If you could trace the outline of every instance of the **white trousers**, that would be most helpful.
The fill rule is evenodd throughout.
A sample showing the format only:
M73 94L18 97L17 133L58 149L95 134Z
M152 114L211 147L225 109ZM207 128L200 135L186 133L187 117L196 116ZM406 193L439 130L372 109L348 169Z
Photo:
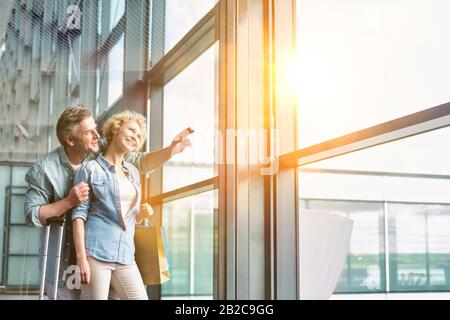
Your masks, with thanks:
M89 285L82 285L82 292L81 296L93 300L107 300L110 287L111 286L120 298L122 300L148 300L148 298L143 281L138 268L135 263L128 265L122 265L117 263L103 262L90 256L87 258L90 267L91 275L91 281Z

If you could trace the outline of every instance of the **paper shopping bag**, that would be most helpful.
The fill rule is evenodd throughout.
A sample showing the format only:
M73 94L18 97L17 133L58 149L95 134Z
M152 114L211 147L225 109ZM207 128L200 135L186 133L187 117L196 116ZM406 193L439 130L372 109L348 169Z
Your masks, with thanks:
M145 285L157 285L162 284L170 280L170 271L167 256L165 236L165 231L163 227L143 226L137 225L135 232L135 259Z

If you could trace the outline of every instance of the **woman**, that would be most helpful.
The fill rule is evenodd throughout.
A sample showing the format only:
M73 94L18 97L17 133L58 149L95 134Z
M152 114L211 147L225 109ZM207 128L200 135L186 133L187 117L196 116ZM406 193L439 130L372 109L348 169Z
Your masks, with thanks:
M117 293L121 299L144 300L148 298L141 276L135 261L134 235L141 198L140 176L136 167L124 161L124 157L127 153L139 150L146 140L146 121L142 115L126 111L115 115L106 121L103 130L108 146L105 154L100 154L96 160L89 161L78 170L74 179L74 185L82 181L88 183L90 188L90 195L88 199L72 211L73 231L78 265L80 269L83 296L98 300L107 300L110 284Z

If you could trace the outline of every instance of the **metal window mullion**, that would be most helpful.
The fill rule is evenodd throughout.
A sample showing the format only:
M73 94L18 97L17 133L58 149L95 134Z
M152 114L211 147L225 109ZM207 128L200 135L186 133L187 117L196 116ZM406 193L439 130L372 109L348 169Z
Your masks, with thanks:
M5 196L4 215L5 219L4 220L3 246L2 259L2 277L0 283L6 286L7 278L8 259L9 249L9 227L8 229L9 221L9 213L8 215L10 205L9 200L10 198L9 193L11 188L10 187L12 184L12 168L13 167L9 166L9 183L5 190Z
M389 177L410 178L414 178L448 180L450 179L450 175L440 174L418 173L410 173L379 171L359 170L337 169L315 168L307 168L309 167L304 168L300 167L299 170L303 173L327 173L334 174L353 175L374 176Z
M164 92L162 86L149 86L150 96L150 141L148 142L150 146L149 150L157 150L163 147L163 106ZM152 23L150 32L152 32L151 41L151 61L159 60L164 54L165 14L165 1L152 1ZM161 194L163 189L163 169L159 168L150 174L150 179L152 182L149 187L147 196ZM161 299L161 285L147 286L147 291L150 299ZM158 205L154 207L154 215L161 226L163 219L162 214L162 205Z
M203 193L217 188L218 184L218 176L205 180L186 186L167 192L162 193L149 197L144 198L142 202L149 202L153 205L159 205L163 203L174 201L179 199L189 197Z
M390 293L391 289L390 288L390 256L389 235L389 213L388 215L389 209L388 204L386 200L384 200L384 231L385 259L385 277L386 293Z
M189 227L190 236L189 238L190 246L190 251L189 258L190 256L189 275L189 293L191 296L195 295L195 222L196 218L194 210L194 207L191 198L190 202Z
M218 294L224 294L226 299L263 299L266 294L265 267L266 255L265 230L266 199L264 178L259 171L260 166L251 163L253 154L249 155L249 151L253 149L248 135L252 136L254 129L263 129L265 125L265 102L266 74L263 66L266 58L264 28L265 24L264 3L246 0L238 1L229 1L220 2L219 44L222 56L220 71L226 74L219 75L225 91L220 99L223 120L218 119L221 124L221 132L225 137L224 147L225 151L225 164L219 175L219 186L226 189L219 190L220 215L225 214L225 229L219 229L219 239L224 239L226 252L220 255L226 262L226 270L223 269L226 289L222 287L218 289Z
M267 213L266 198L266 176L261 174L261 163L256 163L259 154L258 145L259 134L270 130L270 117L266 116L269 107L268 96L265 94L268 86L266 69L264 67L267 62L267 40L265 31L267 25L266 6L265 1L248 1L249 15L249 34L250 40L248 50L249 61L248 66L249 81L248 92L248 122L249 138L248 142L249 170L248 222L249 252L249 299L266 299L267 272L266 263L269 253L265 241L267 236L265 226ZM270 134L267 134L266 143L270 142Z
M426 284L428 288L427 288L429 291L430 281L430 270L429 251L429 217L428 212L425 212L425 225L424 223L425 231L425 261L426 267L425 265L426 271Z
M12 257L25 257L23 256L30 257L40 257L40 254L25 254L25 255L21 253L22 254L10 254L7 256Z
M44 137L49 136L48 128L49 124L49 115L48 111L49 107L50 78L47 72L50 66L51 56L51 46L53 29L52 22L52 9L53 3L47 0L44 5L42 24L42 34L40 38L40 43L41 49L40 56L41 60L40 67L40 75L39 79L40 83L40 93L39 100L38 115L39 137L43 138L38 141L37 156L38 157L46 153L48 149L48 141Z
M368 128L334 139L292 152L283 154L280 158L280 166L283 168L289 168L316 162L333 157L356 151L405 138L430 131L450 126L450 102L396 119Z
M5 193L5 209L4 216L5 214L4 227L5 227L4 232L4 240L3 244L4 248L3 255L4 260L3 263L3 286L7 284L9 260L9 249L10 235L9 228L10 218L11 198L10 194L12 190L13 171L13 167L11 165L10 167L9 180L9 184L6 188Z
M389 257L390 261L389 268L389 280L391 284L395 278L395 286L397 290L394 290L390 285L390 293L398 291L399 284L398 283L398 262L397 239L397 233L396 226L397 224L395 215L389 218L388 223L388 227L392 229L392 236L389 237ZM391 270L395 270L395 275L392 275ZM387 201L387 206L392 203ZM394 256L394 259L391 259L391 256Z
M226 133L228 118L233 116L231 112L227 112L227 105L234 100L229 101L229 92L231 88L227 90L229 78L234 73L228 72L228 50L227 39L234 42L234 39L228 39L227 34L228 19L227 8L227 1L219 1L219 12L216 18L217 28L216 32L219 34L218 71L218 107L218 133L222 139L219 140L219 146L214 146L218 149L216 161L219 164L218 169L218 211L216 217L215 224L217 235L214 239L214 282L213 293L214 299L225 299L229 296L228 275L233 269L228 258L230 250L228 244L232 241L228 236L228 223L230 200L233 197L227 191L230 187L228 177L231 177L230 172L231 166L227 165L225 161L228 155L228 151L225 147L227 142Z
M275 178L275 192L274 196L275 218L275 279L275 299L298 299L300 291L299 276L299 239L298 232L300 228L298 224L299 220L298 203L297 166L286 169L280 168ZM279 149L282 154L292 152L296 147L296 118L294 92L288 87L286 83L295 49L295 35L294 31L295 23L294 14L295 0L287 0L285 1L273 1L273 63L275 67L273 76L274 86L274 104L276 129L279 133Z
M98 0L83 0L83 11L81 35L79 37L79 45L81 48L79 63L79 103L83 104L95 109L96 107L96 89L97 83L96 78L97 74L96 72L98 61L96 52L97 52L97 33L98 19L102 18L98 16L99 12L98 7Z
M151 102L150 113L150 137L151 135L150 150L156 150L162 148L163 142L163 113L162 109L163 99L163 87L152 87L150 91ZM162 193L163 187L163 168L161 167L151 173L149 178L152 183L150 185L148 189L150 196ZM155 286L148 286L147 291L151 299L161 299L161 288L160 284ZM163 217L162 218L163 205L160 204L153 207L154 211L154 215L159 225L162 225Z
M236 81L238 85L236 92L236 151L235 156L236 202L236 245L236 299L250 299L249 248L249 183L250 175L249 170L248 155L249 143L248 139L249 111L249 47L250 43L249 18L250 12L248 0L237 1L237 10L236 15L239 22L236 27L236 53L237 57L236 64Z
M236 61L237 59L235 49L237 42L236 30L237 20L237 5L235 0L225 0L220 1L221 17L221 23L220 44L223 54L222 58L223 74L221 75L223 80L223 85L226 90L221 113L223 116L222 131L225 136L224 149L226 150L225 159L225 163L230 163L224 166L222 186L226 188L221 194L223 198L221 211L219 215L224 215L225 225L223 229L220 229L223 233L221 238L226 240L224 246L227 251L223 253L223 258L226 262L226 267L224 271L224 287L218 292L224 294L223 299L236 299L237 285L236 274L237 270L236 261L236 206L237 192L236 187L237 183L235 171L236 140L234 136L228 135L227 129L235 130L237 114L236 106L237 78Z

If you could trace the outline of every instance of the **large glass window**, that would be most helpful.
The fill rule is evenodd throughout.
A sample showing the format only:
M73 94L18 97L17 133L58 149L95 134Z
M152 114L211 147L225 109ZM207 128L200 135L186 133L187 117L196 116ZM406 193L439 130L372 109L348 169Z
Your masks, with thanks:
M393 291L409 291L450 290L450 238L448 231L450 224L450 205L390 203L388 207L390 214L390 237L391 287Z
M162 296L212 296L213 272L213 237L214 233L213 226L213 191L212 191L170 202L163 205L163 225L166 229L168 249L168 258L171 270L171 280L162 285Z
M125 12L126 0L110 0L110 23L109 30L111 31L117 25L124 14Z
M26 189L25 178L25 174L28 169L27 167L12 167L12 175L6 175L7 186L3 190L7 191L3 194L5 213L1 216L4 217L3 225L5 234L3 248L3 262L6 267L3 271L2 279L2 283L7 286L16 286L21 288L21 290L27 291L32 287L37 287L39 280L39 267L38 269L39 257L40 229L31 227L26 225L24 211L24 196Z
M181 154L175 155L164 167L163 191L171 190L213 177L214 173L214 130L215 64L216 47L214 46L209 49L168 84L164 88L164 145L169 145L175 135L187 127L191 127L196 131L190 137L194 147L186 150Z
M450 127L445 127L408 138L361 150L315 163L308 165L309 168L321 169L322 168L342 170L351 170L381 172L388 172L408 174L419 174L450 175L450 152L445 148L443 148L442 141L446 141L450 135Z
M101 38L102 30L102 20L103 4L103 0L98 0L98 4L97 2L98 7L98 11L97 26L97 32L99 36L99 40Z
M7 282L6 282L8 286L19 286L24 293L29 291L33 286L35 289L38 284L39 286L39 259L37 256L32 258L25 256L20 255L18 256L10 256L8 263L8 273Z
M450 128L446 127L411 137L343 155L300 167L299 174L299 187L300 207L323 210L345 214L354 221L350 252L345 269L335 292L413 291L449 290L449 270L447 266L450 255L450 235L447 231L450 227L450 200L448 193L450 186L450 153L443 149L441 142L448 140Z
M174 156L162 167L162 194L182 187L184 191L171 192L169 203L167 194L163 194L162 221L167 233L168 253L172 279L162 286L162 298L201 296L212 299L213 293L214 221L214 191L205 192L205 186L210 191L213 187L211 180L200 186L195 183L214 178L214 132L217 119L215 114L217 85L216 78L218 45L213 43L214 40L199 33L194 36L195 41L187 54L182 50L166 58L160 74L151 74L151 95L152 121L151 126L162 129L162 146L169 146L176 134L189 127L194 128L194 133L189 136L193 146ZM166 19L165 24L165 52L169 51L214 5L216 1L176 1L168 0L165 4ZM160 45L155 37L153 45ZM157 109L161 110L161 119L157 119L160 115ZM175 58L173 65L168 64ZM159 21L154 21L157 26Z
M8 166L0 166L0 175L3 179L0 179L0 283L4 282L3 281L3 275L4 251L4 245L5 221L6 214L5 213L6 201L5 203L6 197L6 188L10 183L10 172L11 168Z
M350 0L343 2L331 0L318 1L310 0L296 1L297 16L296 23L298 59L297 68L293 68L294 77L298 93L298 110L299 148L305 147L450 101L450 44L447 40L450 28L450 20L446 18L450 8L450 2L445 0L429 2L419 0L375 1Z
M187 32L210 10L213 8L217 1L218 0L166 0L166 9L165 32L165 52L168 52L179 41L180 41Z
M27 186L26 183L25 178L26 172L27 172L29 168L27 167L20 167L16 166L18 167L13 167L12 174L12 185L15 187L19 187L23 186L23 187Z
M123 34L115 45L114 45L109 54L109 58L108 63L109 67L108 80L108 107L112 106L116 101L116 100L122 96L123 90L123 83L124 61L124 37Z

